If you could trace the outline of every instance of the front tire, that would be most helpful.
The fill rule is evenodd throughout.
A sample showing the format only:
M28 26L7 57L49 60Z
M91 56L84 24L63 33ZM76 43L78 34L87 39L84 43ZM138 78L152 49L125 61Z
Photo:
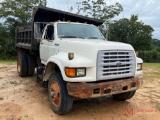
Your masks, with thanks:
M48 86L48 87L49 103L52 110L56 113L62 115L67 113L71 110L73 102L73 101L72 97L68 95L67 89L66 87L66 83L63 79L60 73L61 72L56 72L52 74L51 75L49 79Z
M136 90L132 91L131 91L123 93L112 95L114 99L122 101L124 101L133 97L136 91Z

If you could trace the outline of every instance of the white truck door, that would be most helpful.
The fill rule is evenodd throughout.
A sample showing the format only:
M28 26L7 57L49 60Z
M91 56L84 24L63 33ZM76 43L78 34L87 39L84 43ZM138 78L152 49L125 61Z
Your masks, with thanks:
M54 38L54 26L52 25L47 25L45 29L43 35L44 33L43 38L40 44L40 58L42 63L46 64L49 57L54 55L58 52L59 44L57 44L56 40Z

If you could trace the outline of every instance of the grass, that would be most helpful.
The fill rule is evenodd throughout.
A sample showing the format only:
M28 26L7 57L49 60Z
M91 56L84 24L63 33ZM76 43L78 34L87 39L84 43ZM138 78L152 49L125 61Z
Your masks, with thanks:
M155 96L160 99L160 95L152 94Z
M160 63L144 63L144 70L146 66L147 67L152 67L159 68L160 70Z
M153 84L151 83L153 82L158 84L160 76L160 63L144 63L144 70L143 75L145 83L145 85L149 84ZM160 103L155 99L150 98L150 102L156 109L160 111ZM148 94L152 95L151 94L155 96L156 98L160 99L160 97L159 92L155 92L154 89L154 88L147 88L151 91L148 92ZM157 88L158 87L155 83L155 86L153 86ZM159 88L158 90L160 90Z
M0 64L16 64L16 60L0 60Z
M150 100L150 103L154 106L155 106L156 109L160 111L160 103L156 101L155 102L152 98L152 100Z
M158 103L157 102L156 107L160 112L160 103Z
M10 81L10 84L14 84L16 85L19 84L15 81Z
M150 100L150 102L152 105L156 103L152 100Z
M144 63L144 67L143 68L144 72L143 73L143 77L148 80L151 79L154 81L154 79L155 79L160 77L160 71L159 73L160 69L160 63Z
M5 98L1 97L0 96L0 100L3 100Z

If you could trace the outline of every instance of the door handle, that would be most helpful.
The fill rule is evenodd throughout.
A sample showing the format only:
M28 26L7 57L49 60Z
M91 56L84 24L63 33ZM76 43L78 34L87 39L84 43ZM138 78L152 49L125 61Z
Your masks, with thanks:
M55 43L55 46L59 46L59 44Z

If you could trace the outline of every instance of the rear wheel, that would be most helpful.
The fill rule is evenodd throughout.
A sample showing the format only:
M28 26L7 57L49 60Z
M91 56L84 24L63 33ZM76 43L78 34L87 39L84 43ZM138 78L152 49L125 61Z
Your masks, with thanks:
M122 101L124 101L133 97L136 91L136 90L132 91L131 91L123 93L112 95L114 99Z
M69 96L67 91L66 84L61 75L60 72L56 72L52 74L49 79L48 86L48 90L49 100L50 106L53 111L58 114L62 114L60 115L68 113L71 109L72 107L73 101L71 96Z
M26 76L27 76L27 58L25 54L20 53L17 58L17 69L19 76L23 77Z
M35 61L33 56L31 55L27 55L28 67L28 76L33 76L35 71Z

